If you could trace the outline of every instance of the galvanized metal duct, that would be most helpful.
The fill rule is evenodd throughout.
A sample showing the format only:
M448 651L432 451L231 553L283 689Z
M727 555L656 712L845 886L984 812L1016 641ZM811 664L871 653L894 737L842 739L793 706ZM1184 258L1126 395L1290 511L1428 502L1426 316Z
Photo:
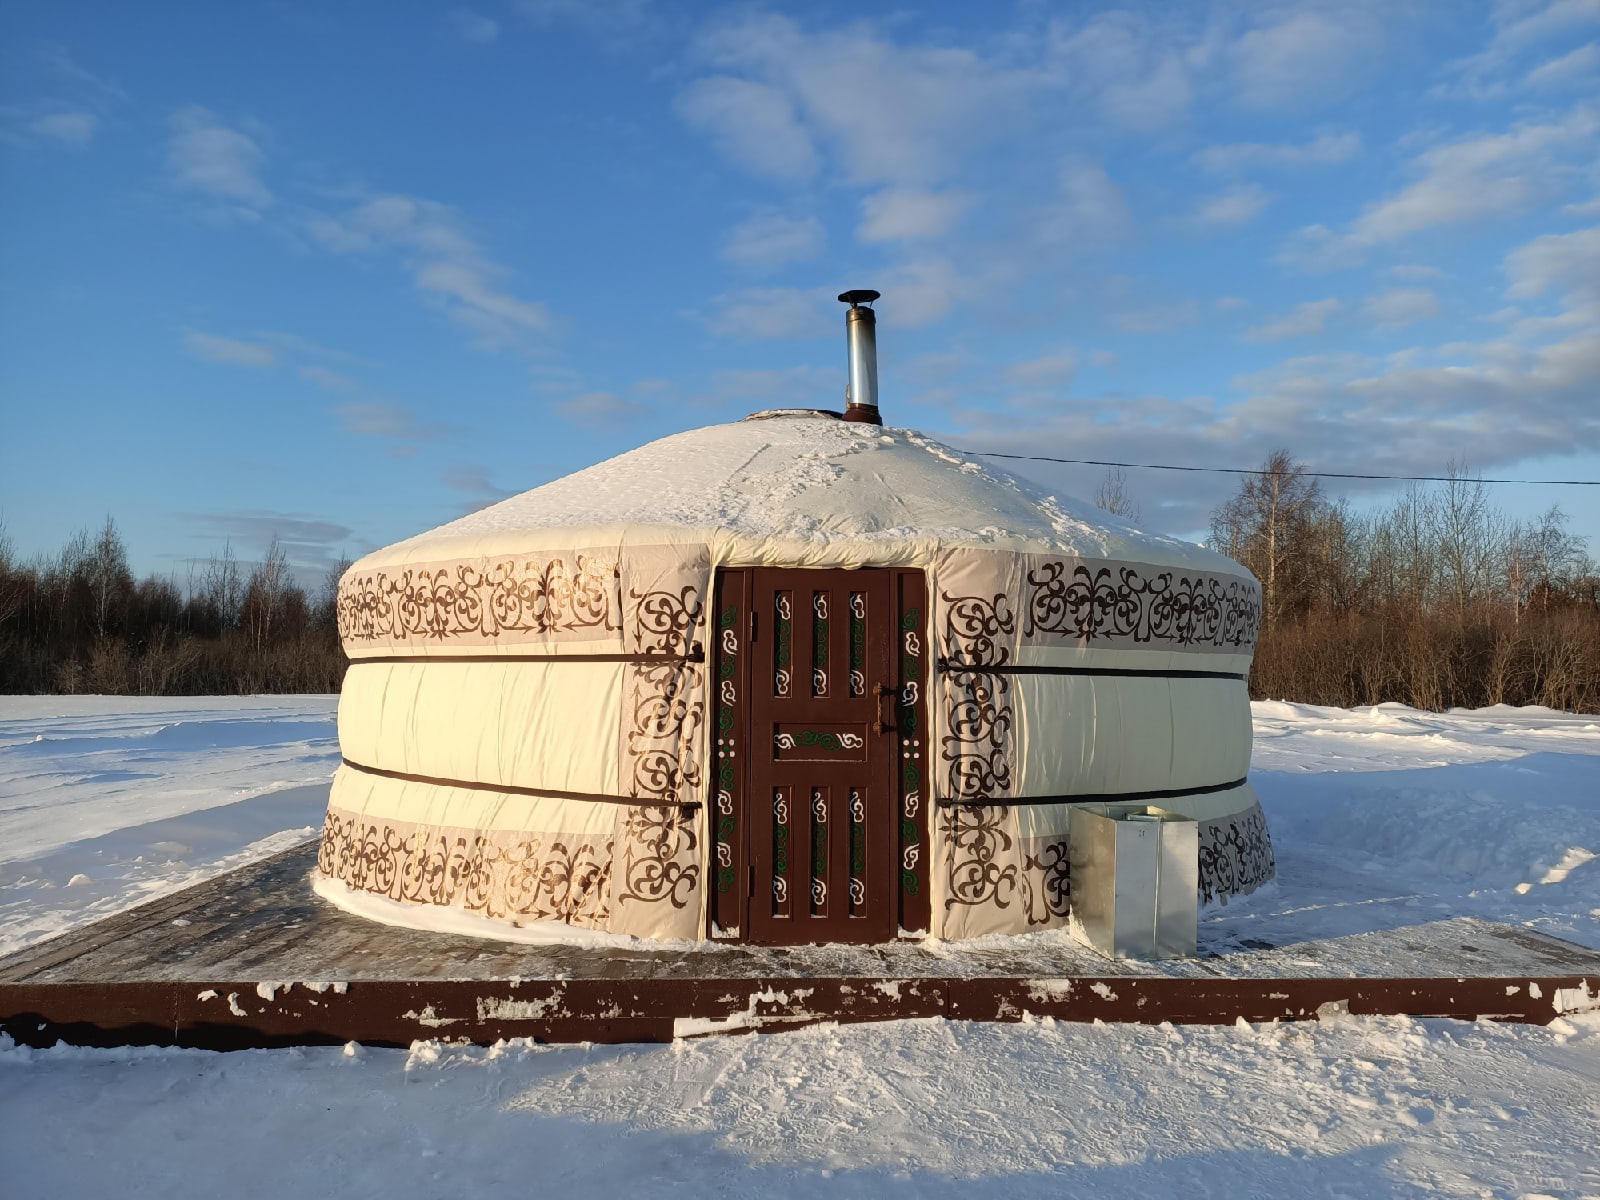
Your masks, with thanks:
M868 289L846 291L838 296L839 301L851 305L846 315L848 370L847 404L843 420L882 425L878 403L878 387L875 313L868 305L880 298L880 292Z

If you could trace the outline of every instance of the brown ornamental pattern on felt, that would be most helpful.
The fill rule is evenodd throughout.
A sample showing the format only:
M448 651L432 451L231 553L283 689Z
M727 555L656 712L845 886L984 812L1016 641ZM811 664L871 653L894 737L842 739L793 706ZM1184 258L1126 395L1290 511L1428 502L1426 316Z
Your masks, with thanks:
M1004 796L1012 785L1013 721L1010 679L1005 674L979 669L1004 665L1009 659L1008 638L1015 633L1016 619L1006 595L1000 592L989 598L941 594L944 607L943 651L947 662L944 680L945 732L940 741L941 758L947 769L946 795L950 800L969 801Z
M612 842L576 835L485 832L392 824L330 809L326 819L318 857L319 870L325 876L342 880L350 887L400 901L460 908L494 918L554 920L591 928L604 928L609 916L607 897L612 857Z
M703 781L700 759L701 732L705 719L704 663L679 662L627 664L623 721L623 787L627 794L643 799L686 803L699 800ZM631 591L630 640L636 653L686 655L703 610L701 589L692 583L675 590Z
M1019 886L1018 865L1012 852L1014 841L1005 828L1011 809L998 806L946 808L947 895L945 905L947 911L957 906L990 906L1000 909L1008 908Z
M1042 842L1024 856L1023 891L1028 925L1033 926L1064 923L1070 912L1070 864L1068 839L1064 836Z
M702 588L696 584L687 584L675 590L629 591L632 608L630 624L634 653L684 655L691 649L690 635L699 623L703 609Z
M336 598L339 635L348 644L402 642L413 639L495 641L512 634L512 640L556 636L603 638L621 628L620 572L615 557L574 552L553 557L489 559L378 569L344 578Z
M1201 903L1207 903L1234 894L1248 893L1275 877L1275 858L1264 814L1258 804L1247 811L1217 820L1201 822L1198 831L1199 855L1199 889Z
M687 908L699 885L701 867L696 852L699 846L693 815L676 808L658 807L629 808L622 827L621 842L623 849L620 875L615 876L615 904L619 907L630 900L651 904L666 904L675 909Z
M1027 573L1025 638L1064 638L1082 643L1117 639L1162 646L1232 648L1244 653L1254 646L1261 613L1259 585L1245 579L1151 568L1053 560Z

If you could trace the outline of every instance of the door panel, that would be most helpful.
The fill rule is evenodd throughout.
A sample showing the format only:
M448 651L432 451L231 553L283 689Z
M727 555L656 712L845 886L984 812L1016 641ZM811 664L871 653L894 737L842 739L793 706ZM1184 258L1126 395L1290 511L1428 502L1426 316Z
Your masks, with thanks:
M892 572L884 570L755 570L750 581L748 792L746 853L752 882L748 902L748 940L772 944L887 941L895 934L897 811L893 779L897 627Z

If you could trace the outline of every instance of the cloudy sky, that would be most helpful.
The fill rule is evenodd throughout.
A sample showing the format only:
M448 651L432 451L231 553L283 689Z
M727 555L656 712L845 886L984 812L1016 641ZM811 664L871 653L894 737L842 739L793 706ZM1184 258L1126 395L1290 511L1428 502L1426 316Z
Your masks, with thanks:
M0 22L0 513L19 552L54 551L73 530L116 516L140 570L170 571L228 541L247 558L277 531L305 574L665 434L781 405L838 407L845 381L840 289L879 288L885 416L970 449L1214 466L1250 466L1281 445L1318 470L1436 474L1452 459L1490 476L1600 479L1600 1L1310 3L702 6L633 0L362 6L303 2L107 5L11 0ZM1232 480L1135 470L1128 480L1149 527L1196 535ZM1600 550L1600 489L1497 488L1496 500L1519 515L1559 502ZM1067 493L1091 494L1101 471L1026 463L1024 471ZM1363 505L1386 493L1335 487Z

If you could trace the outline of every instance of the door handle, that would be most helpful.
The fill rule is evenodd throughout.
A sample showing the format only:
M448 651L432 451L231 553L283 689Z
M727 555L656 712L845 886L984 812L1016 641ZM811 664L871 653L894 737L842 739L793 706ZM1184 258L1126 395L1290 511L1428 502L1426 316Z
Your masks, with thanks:
M881 704L884 697L894 697L895 689L888 685L881 682L875 685L875 692L880 706L878 715L877 730L880 734L896 732L899 727L894 720L885 720L882 713Z

